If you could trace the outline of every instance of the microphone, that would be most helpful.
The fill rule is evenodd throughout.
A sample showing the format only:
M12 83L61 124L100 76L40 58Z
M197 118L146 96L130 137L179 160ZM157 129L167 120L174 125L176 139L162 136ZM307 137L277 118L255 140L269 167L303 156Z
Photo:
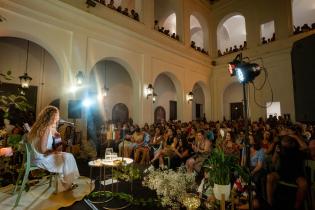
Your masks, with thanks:
M74 126L74 123L72 122L67 121L62 119L61 120L60 118L59 123L64 124L69 124Z

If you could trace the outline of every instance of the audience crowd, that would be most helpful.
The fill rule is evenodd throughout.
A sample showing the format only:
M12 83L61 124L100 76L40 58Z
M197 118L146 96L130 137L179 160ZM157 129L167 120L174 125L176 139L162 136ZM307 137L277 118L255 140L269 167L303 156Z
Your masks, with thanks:
M262 37L262 39L261 44L267 44L272 42L276 40L275 33L273 33L272 37L267 39L265 38L267 37Z
M111 9L115 10L120 13L137 21L139 21L139 14L133 9L132 8L129 14L129 9L127 8L122 8L122 6L118 6L117 9L114 5L114 0L110 0L110 3L108 4L106 4L105 0L93 0L95 1L105 6L106 6Z
M191 41L191 47L196 50L204 54L208 55L208 51L205 50L205 49L198 46L197 47L194 41Z
M170 33L170 30L168 29L163 28L165 27L160 27L158 24L158 20L155 20L154 23L154 29L174 39L178 41L180 41L179 36L178 34L174 33Z
M310 26L307 24L303 24L303 26L294 26L294 31L293 33L294 35L310 31L310 30L314 30L315 28L315 22L310 25L312 26Z
M220 49L218 51L218 57L219 57L229 54L240 51L247 49L247 41L244 41L243 45L240 45L238 48L237 45L234 45L234 47L226 48L226 50L222 53Z
M107 147L112 147L122 156L134 158L136 162L146 165L151 164L156 167L165 168L163 167L176 168L180 166L185 166L188 173L204 176L203 165L204 160L211 156L211 152L214 148L218 147L222 149L226 155L233 155L239 159L239 164L244 164L244 148L248 148L245 144L244 120L233 121L211 122L205 120L201 121L185 122L178 121L172 122L161 122L150 125L146 124L141 128L137 125L129 122L107 127ZM307 180L304 173L303 162L306 159L310 159L315 160L315 135L314 126L300 123L293 124L290 120L289 114L279 118L270 116L267 120L260 119L257 121L249 123L249 136L250 164L249 168L254 182L256 195L263 197L271 206L274 201L275 183L281 180L290 183L296 184L298 188L296 195L295 208L300 209L304 200L307 187Z

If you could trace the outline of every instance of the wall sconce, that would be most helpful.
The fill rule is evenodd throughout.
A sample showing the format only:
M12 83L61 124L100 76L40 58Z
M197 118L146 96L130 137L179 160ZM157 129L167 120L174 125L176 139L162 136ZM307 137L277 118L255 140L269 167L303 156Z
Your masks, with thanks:
M78 86L81 86L83 83L84 79L84 75L82 71L78 71L77 75L76 76L76 82Z
M149 96L153 96L153 93L154 89L152 85L153 84L149 84L147 88L146 89L146 96L148 100Z
M26 59L26 63L25 72L22 76L19 77L21 85L21 87L27 89L25 88L29 88L30 84L30 83L32 79L30 76L29 77L27 73L28 67L28 61L29 49L30 43L28 40L27 45Z
M156 101L157 95L158 94L154 93L153 94L152 100L154 104Z
M106 86L105 84L102 90L102 94L104 98L105 97L108 95L109 90L110 89L106 87Z
M186 99L188 103L193 101L194 96L193 92L189 92L186 96Z

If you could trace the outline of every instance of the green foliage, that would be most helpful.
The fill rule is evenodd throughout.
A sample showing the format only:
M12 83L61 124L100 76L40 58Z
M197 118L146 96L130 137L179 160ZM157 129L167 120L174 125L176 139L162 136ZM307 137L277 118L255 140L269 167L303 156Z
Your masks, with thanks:
M211 156L205 161L204 165L209 171L209 176L213 181L215 183L221 185L226 185L230 184L230 179L233 172L236 171L245 181L248 180L248 176L249 176L248 172L242 167L239 165L238 160L235 156L229 155L225 155L223 150L219 148L215 148L211 154Z
M24 96L11 94L12 95L7 96L1 95L0 98L0 110L3 110L4 112L4 118L8 118L9 116L10 107L13 106L17 109L21 111L28 111L26 110L32 107L27 103L27 99Z
M12 147L15 150L17 150L19 146L19 142L21 141L22 136L18 134L11 134L10 136L9 134L7 141L8 145Z
M109 191L95 191L88 195L88 198L92 200L98 197L103 197L108 198L112 197L127 201L128 202L133 205L150 206L159 206L160 203L158 199L148 198L149 199L139 198L135 198L131 195L126 193L113 193Z
M141 178L140 171L139 169L130 165L122 165L118 167L116 168L118 169L113 170L113 174L114 178L126 181L135 180L137 180Z
M12 74L13 73L9 70L4 74L0 72L0 85L1 83L1 78L5 79L6 80L12 80L13 79Z

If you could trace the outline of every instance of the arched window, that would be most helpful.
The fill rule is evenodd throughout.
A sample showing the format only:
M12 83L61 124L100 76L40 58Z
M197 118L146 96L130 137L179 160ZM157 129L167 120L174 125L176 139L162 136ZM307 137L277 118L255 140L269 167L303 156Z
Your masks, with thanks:
M235 14L235 15L224 18L219 24L217 30L217 47L219 51L220 49L222 53L226 51L226 49L230 50L231 47L233 51L234 46L238 47L239 49L241 44L243 48L244 46L244 41L246 41L246 31L245 20L244 16L243 16L239 14Z
M315 23L315 1L313 0L292 0L292 7L293 25L296 27L300 26L301 28L304 24L308 24L311 27L312 24Z
M163 24L164 29L169 30L170 32L170 34L175 33L176 33L176 15L177 14L173 13L169 15L165 20Z
M193 15L191 15L190 18L190 31L191 41L194 41L197 48L198 47L205 48L204 37L204 33L203 28L201 24L197 18Z

